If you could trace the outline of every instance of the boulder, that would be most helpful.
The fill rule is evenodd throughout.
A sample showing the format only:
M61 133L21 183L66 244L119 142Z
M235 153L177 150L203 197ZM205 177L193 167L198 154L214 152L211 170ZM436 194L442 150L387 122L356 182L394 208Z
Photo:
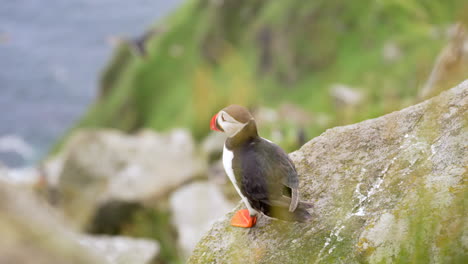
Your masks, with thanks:
M75 222L78 227L83 228L88 224L101 206L108 203L115 205L116 200L125 204L142 204L165 196L172 190L205 171L206 162L197 155L194 143L190 134L184 130L176 130L166 134L159 134L149 131L145 131L136 135L127 135L114 130L84 130L76 133L70 140L64 150L64 163L58 181L58 188L60 195L60 203L66 215Z
M173 222L178 232L178 243L185 256L189 256L204 233L208 231L213 223L235 207L233 204L227 201L218 185L208 182L195 182L188 185L184 186L172 193L170 200Z
M188 262L193 263L401 263L462 263L467 260L468 234L465 225L468 221L468 217L464 208L467 194L468 134L467 122L468 98L468 80L456 87L420 104L374 119L351 125L330 129L307 143L300 149L290 155L296 165L300 178L301 199L313 203L313 220L309 223L289 223L263 216L259 218L256 227L249 229L233 227L228 223L233 211L225 218L215 223L198 244Z
M67 156L65 153L61 153L61 155L57 155L49 158L38 165L39 169L42 173L44 176L47 186L51 188L56 188L63 168L64 162L64 157Z
M26 263L49 264L75 263L80 264L84 263L95 264L107 263L104 259L82 247L77 242L73 233L68 229L58 217L54 216L52 209L47 207L34 198L34 195L23 188L0 181L0 209L1 213L0 222L0 263Z
M286 149L296 149L304 144L307 137L307 129L313 122L316 126L318 122L314 122L316 116L298 106L288 103L283 103L277 110L270 108L262 107L258 107L252 110L252 113L258 125L258 129L261 133L262 137L272 140ZM324 124L321 121L320 128Z
M393 63L399 60L403 57L403 53L401 48L398 44L397 42L392 41L388 41L384 43L384 44L382 52L383 58L387 63Z
M126 264L130 263L135 264L148 264L154 261L159 252L159 246L156 241L145 239L139 239L120 236L99 236L81 235L77 238L79 243L90 251L105 258L109 264Z
M332 85L329 92L336 114L336 121L338 121L338 124L348 124L353 123L353 121L358 114L359 113L366 110L364 107L366 99L366 94L361 90L350 86L345 84L341 84L337 83Z
M0 165L0 169L4 172L0 174L0 179L13 185L19 186L32 189L33 187L41 182L41 176L39 170L33 167L13 168L1 167L3 165Z
M334 101L335 105L338 109L342 109L342 108L346 109L350 107L354 107L363 102L364 96L362 92L356 89L344 84L333 84L330 90L330 94Z
M463 23L459 22L451 26L448 30L449 40L445 47L440 52L436 60L425 84L419 92L418 97L421 99L426 99L436 95L441 92L451 87L467 77L468 67L468 28Z
M36 198L44 201L46 200L50 201L51 196L49 192L47 180L43 171L40 167L34 167L12 168L5 167L0 164L0 182L6 183L11 185L15 187L19 191L25 191L34 194Z
M201 143L201 150L204 155L206 155L209 161L212 161L220 158L222 153L223 148L226 137L224 133L215 132L211 132Z
M11 184L0 180L0 210L2 214L0 221L0 263L42 263L46 264L77 263L122 264L126 263L145 264L149 263L157 257L159 252L159 246L156 241L124 237L94 236L81 234L73 232L55 210L44 203L30 190L16 184Z

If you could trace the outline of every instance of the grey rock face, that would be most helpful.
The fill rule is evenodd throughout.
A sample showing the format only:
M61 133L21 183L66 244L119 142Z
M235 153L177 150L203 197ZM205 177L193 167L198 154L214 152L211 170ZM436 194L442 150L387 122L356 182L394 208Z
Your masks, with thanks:
M140 239L118 236L98 236L82 235L78 237L79 243L90 251L100 256L102 256L107 260L109 264L148 264L159 254L159 246L155 241L144 239Z
M449 27L446 31L450 38L446 46L442 49L437 58L426 82L418 94L421 99L426 99L436 95L441 92L451 87L467 77L468 69L468 29L463 23L459 22Z
M195 146L190 134L183 130L177 130L167 134L158 134L148 131L132 136L111 130L81 131L72 137L65 149L64 165L58 181L58 187L61 197L61 201L65 214L71 218L80 228L87 224L94 215L98 207L106 202L113 201L134 202L143 203L163 196L178 186L204 171L206 165L204 160L200 159L195 150Z
M33 168L20 168L14 169L3 167L2 168L0 163L0 169L3 173L0 173L0 180L7 182L13 185L20 186L27 188L31 188L37 184L41 181L41 177L40 173L37 169Z
M256 228L248 229L236 228L229 225L230 212L227 218L214 224L212 228L196 247L188 263L406 263L410 262L429 263L461 263L467 259L468 235L465 225L468 219L464 206L467 192L468 136L468 80L458 86L428 101L378 118L347 126L334 128L313 139L291 155L300 176L301 199L313 203L314 207L311 212L315 218L309 223L289 223L264 217L259 218Z
M363 102L364 97L363 93L356 89L343 84L336 84L331 87L330 92L331 97L332 97L335 104L338 108L346 108L355 106Z
M204 154L207 155L221 154L224 144L226 137L223 133L213 132L212 132L205 138L201 144L201 148Z
M177 228L179 239L179 244L185 255L189 256L202 236L209 230L211 225L218 219L222 217L228 212L233 209L234 205L227 201L219 187L213 183L207 182L197 182L184 186L173 192L170 198L170 202L173 218L173 222Z
M80 246L72 232L64 226L62 222L58 218L53 216L53 212L35 199L27 190L0 181L0 263L26 263L49 264L73 263L80 264L87 263L92 264L94 263L99 264L106 263L105 259L93 254Z
M95 236L79 234L70 229L54 209L40 202L35 195L20 186L0 181L0 209L2 213L0 219L0 263L19 263L60 264L65 263L94 264L122 264L126 263L143 264L150 263L159 253L159 246L156 241L123 237Z

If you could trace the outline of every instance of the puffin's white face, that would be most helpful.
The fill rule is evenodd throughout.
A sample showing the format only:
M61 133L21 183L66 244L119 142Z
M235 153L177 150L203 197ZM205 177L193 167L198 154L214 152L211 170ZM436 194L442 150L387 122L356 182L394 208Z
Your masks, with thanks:
M242 123L234 119L234 118L224 111L220 111L217 115L216 117L216 121L219 127L226 133L228 137L233 137L247 125L247 123Z

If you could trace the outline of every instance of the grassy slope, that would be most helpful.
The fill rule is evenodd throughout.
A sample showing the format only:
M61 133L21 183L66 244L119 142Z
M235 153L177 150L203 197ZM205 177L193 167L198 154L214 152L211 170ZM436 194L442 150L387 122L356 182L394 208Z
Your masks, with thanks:
M189 2L165 22L169 31L147 43L151 55L145 60L132 55L127 47L122 46L116 51L115 58L104 72L101 85L104 94L81 120L78 127L113 127L128 131L144 127L162 130L180 126L190 127L198 139L208 132L207 124L212 114L228 103L275 106L282 102L292 102L311 112L324 112L330 115L333 125L354 122L381 115L408 105L427 77L436 55L447 40L443 37L434 36L434 31L454 22L463 0L443 1L401 1L397 0L348 2L332 1L278 1L248 0L225 1L223 6L200 0ZM340 118L332 103L328 92L330 85L335 83L345 83L363 90L367 95L367 102L344 120ZM382 53L384 45L388 40L401 47L402 57L394 62L385 62ZM320 133L327 127L308 127L309 138Z

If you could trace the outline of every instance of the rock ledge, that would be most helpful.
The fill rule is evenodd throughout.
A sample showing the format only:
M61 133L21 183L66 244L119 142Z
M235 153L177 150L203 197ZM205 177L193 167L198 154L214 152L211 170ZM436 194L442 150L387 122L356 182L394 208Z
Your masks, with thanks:
M314 221L307 224L291 224L277 220L261 217L256 227L250 230L231 227L229 221L230 214L223 220L214 224L212 228L198 244L188 263L399 263L415 261L422 263L460 263L467 259L468 235L463 223L468 222L468 218L464 210L464 201L467 191L466 181L468 158L467 110L468 106L468 80L458 86L436 97L417 105L374 119L348 126L333 128L307 143L299 150L291 154L301 178L302 199L314 203Z

